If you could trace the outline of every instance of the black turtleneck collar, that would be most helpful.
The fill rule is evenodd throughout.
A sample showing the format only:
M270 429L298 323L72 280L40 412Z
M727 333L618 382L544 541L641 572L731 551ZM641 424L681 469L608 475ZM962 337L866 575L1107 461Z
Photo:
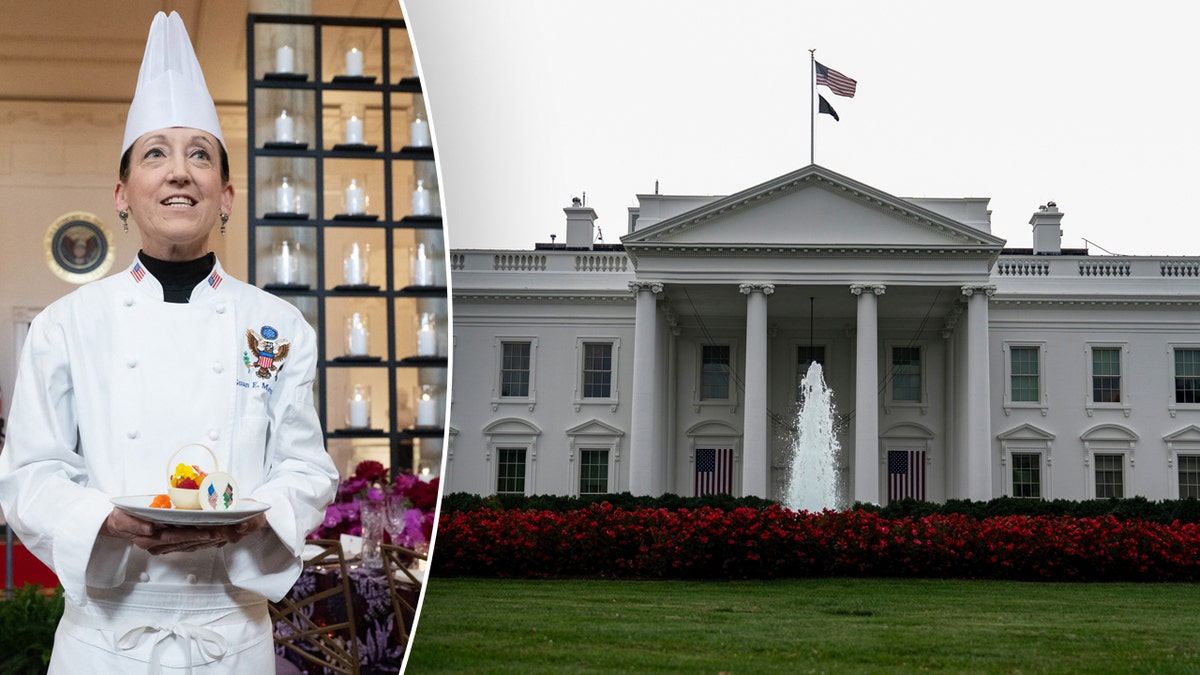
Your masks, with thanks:
M193 289L213 270L215 264L215 254L211 252L200 258L188 261L164 261L150 256L139 250L138 257L148 270L162 285L165 303L188 303Z

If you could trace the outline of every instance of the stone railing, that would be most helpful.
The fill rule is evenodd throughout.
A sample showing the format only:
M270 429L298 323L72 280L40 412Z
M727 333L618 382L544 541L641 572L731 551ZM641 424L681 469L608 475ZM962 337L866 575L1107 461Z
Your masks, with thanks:
M461 250L450 252L450 269L454 272L570 273L628 275L633 274L633 267L626 255L620 252L566 251L550 251Z
M1125 279L1200 278L1200 258L1132 257L1030 256L1002 257L995 266L993 274L1005 278L1098 278Z

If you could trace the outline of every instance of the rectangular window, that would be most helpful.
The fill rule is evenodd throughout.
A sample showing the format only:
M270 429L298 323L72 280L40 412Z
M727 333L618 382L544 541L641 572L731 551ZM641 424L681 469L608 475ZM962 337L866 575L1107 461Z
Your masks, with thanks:
M897 401L908 401L917 402L921 401L921 351L919 347L893 347L892 352L892 400Z
M502 342L502 351L500 393L501 397L527 398L529 394L531 358L531 342Z
M730 368L731 350L728 345L702 345L701 379L700 396L701 400L726 400L730 398Z
M609 451L605 449L581 449L580 454L580 481L579 494L608 494L608 457Z
M1174 352L1175 364L1175 403L1200 403L1200 349L1185 349L1175 348Z
M1040 484L1040 455L1035 453L1013 453L1012 458L1012 471L1013 497L1037 499L1041 499Z
M604 343L584 342L583 347L582 398L610 398L612 382L612 343Z
M526 458L526 448L497 448L497 454L498 458L497 493L507 493L524 494L525 490Z
M1200 455L1179 455L1178 461L1179 499L1191 498L1200 498Z
M1121 403L1121 375L1120 348L1103 348L1097 347L1092 349L1092 375L1093 403Z
M1039 349L1035 347L1010 347L1011 375L1011 401L1016 402L1040 402L1040 378Z
M807 374L810 367L814 362L821 364L823 369L826 367L825 346L797 346L796 401L803 401L802 383ZM828 381L828 373L823 371L827 383Z
M1094 458L1096 490L1096 499L1119 498L1124 498L1123 481L1123 454L1096 454Z

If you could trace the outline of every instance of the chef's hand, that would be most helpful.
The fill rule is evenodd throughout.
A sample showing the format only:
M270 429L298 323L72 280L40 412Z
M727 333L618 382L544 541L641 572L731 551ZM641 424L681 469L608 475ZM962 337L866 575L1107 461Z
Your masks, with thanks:
M267 520L265 514L259 513L250 519L236 524L215 528L224 538L227 543L236 543L246 536L267 527Z
M120 509L113 509L101 527L100 534L127 540L154 555L180 551L192 551L204 548L223 546L228 540L214 528L177 527L173 526L158 526L151 522L134 516Z

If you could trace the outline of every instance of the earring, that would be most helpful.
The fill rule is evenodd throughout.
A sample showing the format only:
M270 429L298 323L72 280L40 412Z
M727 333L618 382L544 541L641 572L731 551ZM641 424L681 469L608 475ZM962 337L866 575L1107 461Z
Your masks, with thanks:
M220 233L223 237L226 233L226 224L229 219L229 214L221 213L220 218L221 222Z
M128 210L123 209L118 212L118 215L121 220L123 224L123 230L125 234L128 234L129 230L128 222L129 212Z

